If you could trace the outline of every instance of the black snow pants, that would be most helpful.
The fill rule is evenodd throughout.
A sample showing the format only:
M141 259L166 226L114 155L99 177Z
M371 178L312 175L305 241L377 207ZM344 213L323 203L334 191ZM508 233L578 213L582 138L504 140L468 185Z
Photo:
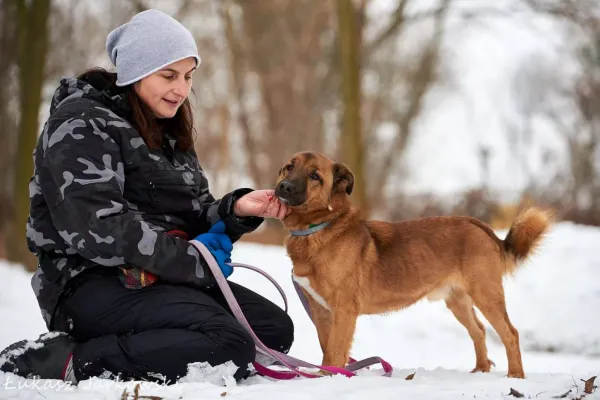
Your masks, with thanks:
M61 302L59 316L65 329L78 343L72 353L76 378L80 380L103 375L107 371L122 379L140 379L171 383L186 375L188 363L205 362L213 366L232 361L239 368L233 377L240 379L248 374L248 364L255 360L255 347L251 336L238 322L232 314L219 287L204 289L158 281L151 286L136 290L125 288L119 279L116 268L99 267L83 273ZM230 286L246 318L260 340L269 347L284 352L290 351L294 336L294 327L291 319L280 307L252 291L230 281Z

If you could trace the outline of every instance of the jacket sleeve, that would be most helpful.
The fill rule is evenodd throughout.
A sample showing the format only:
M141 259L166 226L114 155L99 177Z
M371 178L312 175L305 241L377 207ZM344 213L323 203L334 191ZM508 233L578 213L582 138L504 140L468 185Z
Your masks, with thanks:
M189 231L193 237L201 233L208 231L212 225L219 221L223 221L226 226L226 232L233 242L237 241L242 235L253 231L260 226L264 219L259 217L237 217L233 211L234 203L244 195L254 190L253 189L245 188L234 190L216 201L209 191L207 184L202 190L199 199L201 207L197 215L189 221Z
M195 161L197 167L202 173L202 179L200 183L201 188L198 200L200 205L200 210L189 217L188 222L188 227L186 230L192 238L209 230L212 225L219 221L223 221L226 226L226 232L233 242L237 241L242 235L253 231L258 228L265 219L260 217L237 217L233 211L235 201L254 189L246 188L237 189L227 194L220 199L216 200L210 192L209 188L209 184L199 163L196 151L190 150L191 156Z
M124 166L119 145L113 138L90 123L90 116L78 115L63 122L49 138L44 138L43 166L40 170L41 190L48 204L53 224L63 240L81 256L103 266L114 266L126 264L142 268L168 281L182 283L192 283L200 286L211 285L213 280L205 261L188 241L167 235L161 228L154 227L128 208L128 203L123 196L125 181Z

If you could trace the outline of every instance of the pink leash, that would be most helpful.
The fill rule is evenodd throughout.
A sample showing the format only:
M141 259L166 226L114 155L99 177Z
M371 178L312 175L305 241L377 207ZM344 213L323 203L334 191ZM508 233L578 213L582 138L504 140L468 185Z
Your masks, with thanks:
M246 319L230 288L227 280L224 276L209 250L200 242L193 240L191 242L200 252L206 261L218 284L229 306L237 320L246 328L254 340L257 352L269 357L277 363L286 367L291 371L274 370L255 361L253 365L258 373L276 379L292 379L297 377L316 378L323 376L318 374L303 372L298 367L312 368L350 377L356 375L355 371L379 363L383 366L385 376L391 376L392 368L390 364L378 357L372 357L358 361L351 359L351 363L344 368L329 366L319 366L306 362L269 348L263 344L253 331ZM288 311L287 297L282 289L272 277L258 268L246 264L232 263L231 266L246 268L260 273L274 284L282 296L285 304L285 311ZM306 299L299 288L295 286L306 311L310 314Z

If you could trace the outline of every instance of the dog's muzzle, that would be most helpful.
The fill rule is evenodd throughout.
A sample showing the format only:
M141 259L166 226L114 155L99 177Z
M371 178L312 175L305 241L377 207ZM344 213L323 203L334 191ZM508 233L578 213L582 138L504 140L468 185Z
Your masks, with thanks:
M305 188L292 181L286 180L282 180L277 186L275 190L275 194L282 203L291 206L296 206L304 203L305 199Z

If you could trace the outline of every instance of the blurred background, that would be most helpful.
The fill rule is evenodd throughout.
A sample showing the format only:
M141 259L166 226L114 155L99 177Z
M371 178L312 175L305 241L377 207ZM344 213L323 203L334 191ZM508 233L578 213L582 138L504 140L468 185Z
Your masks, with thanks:
M357 178L352 200L372 218L395 220L447 214L471 215L483 219L497 229L506 229L520 208L531 203L554 208L561 219L587 225L600 225L600 3L594 0L233 0L0 0L0 257L35 269L35 260L26 249L25 224L28 213L28 185L32 172L32 152L48 112L49 100L61 76L75 75L94 65L112 69L104 46L107 33L146 8L158 8L179 20L195 34L203 64L194 76L194 103L198 135L196 146L200 161L208 174L213 193L218 197L237 187L272 188L279 167L295 151L314 150L348 163ZM285 234L279 221L269 221L244 240L281 245Z

